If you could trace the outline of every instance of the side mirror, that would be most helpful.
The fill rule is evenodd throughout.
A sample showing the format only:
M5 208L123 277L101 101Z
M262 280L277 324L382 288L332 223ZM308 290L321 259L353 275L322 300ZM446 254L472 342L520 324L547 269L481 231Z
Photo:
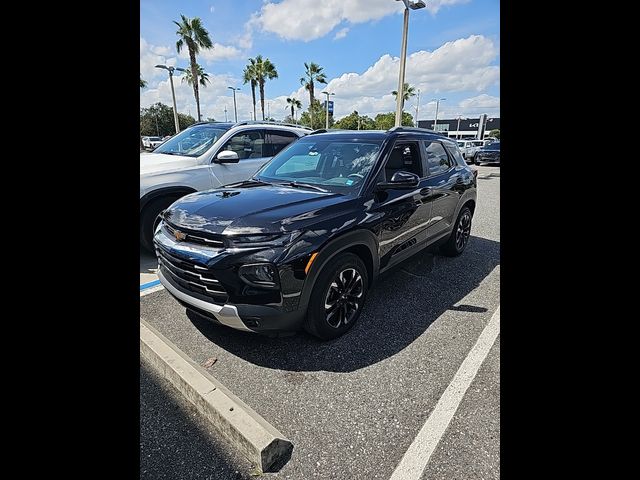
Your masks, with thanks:
M216 163L239 163L239 158L237 152L232 151L228 150L224 150L217 155L214 161Z
M382 189L408 189L418 187L420 179L419 176L413 173L405 171L397 171L391 178L390 182L386 182L378 184L378 187Z

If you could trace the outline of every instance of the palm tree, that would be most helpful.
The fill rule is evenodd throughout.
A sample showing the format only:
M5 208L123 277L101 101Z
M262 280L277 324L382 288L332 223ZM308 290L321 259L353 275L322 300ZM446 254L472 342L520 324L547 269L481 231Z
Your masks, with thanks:
M140 88L145 88L147 85L147 81L143 80L140 74Z
M197 68L197 74L199 79L198 82L200 86L205 87L210 83L209 74L204 71L202 67L198 63ZM193 76L190 70L185 70L185 74L182 78L182 83L186 82L191 86L193 82Z
M261 55L258 55L255 59L255 67L254 74L259 87L261 104L262 118L265 121L264 108L264 86L267 79L277 78L278 74L275 65L267 58L263 59Z
M310 113L311 123L313 126L313 111L312 107L314 102L314 82L327 84L326 77L322 70L324 68L312 62L308 64L305 61L305 76L300 78L300 83L309 91L310 103L309 111Z
M177 34L179 39L176 43L177 52L180 53L184 45L186 44L189 54L192 78L195 79L192 83L197 106L197 111L198 121L201 120L199 96L199 86L196 56L200 51L200 49L209 49L213 47L212 42L206 29L202 25L202 21L196 17L190 19L181 14L181 22L173 21L178 27Z
M256 59L250 58L248 60L249 62L243 71L243 83L245 84L250 83L252 95L253 108L254 120L256 120L256 99L255 90L257 85L256 74Z
M292 97L288 98L290 97L286 98L286 102L290 105L291 112L291 116L296 122L294 108L297 109L301 109L302 105L301 101ZM287 108L289 107L284 107Z
M409 84L404 82L403 87L402 109L404 109L404 103L412 97L416 95L414 87L409 85ZM398 93L397 90L395 90L391 92L394 97L395 97L397 102L397 97Z

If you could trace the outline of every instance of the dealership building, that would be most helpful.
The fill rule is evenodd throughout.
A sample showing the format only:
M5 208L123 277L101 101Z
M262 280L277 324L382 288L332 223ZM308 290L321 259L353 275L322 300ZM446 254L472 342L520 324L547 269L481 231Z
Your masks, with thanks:
M500 117L490 117L486 115L481 115L480 118L470 119L461 118L459 121L457 118L451 119L438 119L435 130L454 138L469 139L483 138L487 136L491 130L500 129ZM417 126L421 128L434 129L434 119L430 120L419 120Z

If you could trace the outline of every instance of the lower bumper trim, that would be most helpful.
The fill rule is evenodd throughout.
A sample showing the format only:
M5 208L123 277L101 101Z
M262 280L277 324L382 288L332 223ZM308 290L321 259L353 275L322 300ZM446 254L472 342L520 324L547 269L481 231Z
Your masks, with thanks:
M245 325L239 316L236 306L226 304L222 306L209 303L193 297L179 290L167 280L159 268L157 273L161 283L169 292L177 298L186 303L213 314L218 320L222 324L238 330L254 332Z

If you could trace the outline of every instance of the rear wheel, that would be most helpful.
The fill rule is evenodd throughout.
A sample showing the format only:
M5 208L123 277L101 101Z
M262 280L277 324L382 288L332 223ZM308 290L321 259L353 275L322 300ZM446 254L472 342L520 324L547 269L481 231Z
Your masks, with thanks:
M441 247L441 251L448 256L458 256L464 251L468 243L470 235L472 214L470 208L465 206L460 211L452 232L446 243Z
M155 199L148 203L141 214L140 225L140 242L143 248L144 248L151 253L155 253L155 250L153 246L153 236L156 228L160 220L159 214L179 198L181 198L180 194L177 196L168 196Z
M305 330L311 334L323 340L328 340L339 337L348 331L355 324L359 317L364 304L368 287L368 279L366 267L360 257L352 253L339 254L324 267L314 285L305 322Z

